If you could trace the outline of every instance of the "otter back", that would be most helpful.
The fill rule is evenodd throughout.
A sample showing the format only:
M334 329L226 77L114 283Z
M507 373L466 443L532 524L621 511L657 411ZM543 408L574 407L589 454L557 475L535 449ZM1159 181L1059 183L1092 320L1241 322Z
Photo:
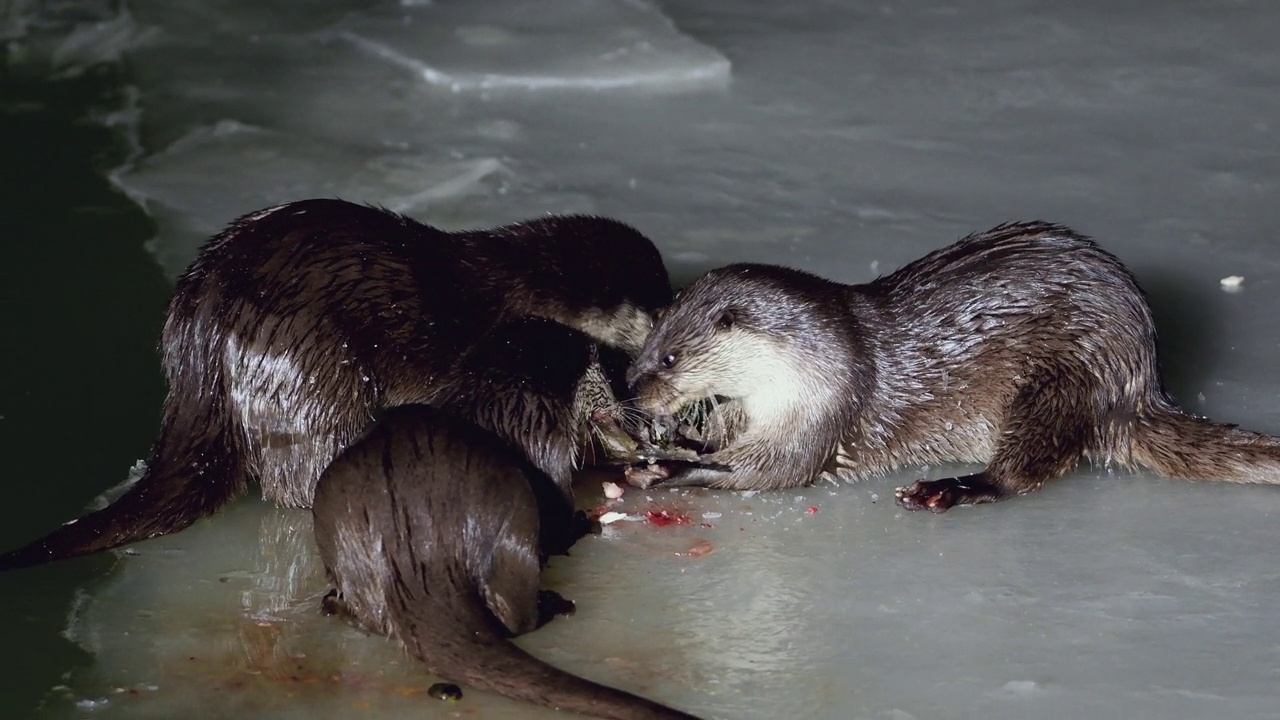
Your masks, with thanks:
M359 626L397 639L436 676L527 702L607 718L688 718L692 716L558 670L512 645L507 638L538 627L538 587L540 578L539 513L528 482L538 471L489 432L428 407L405 407L389 411L366 437L341 454L319 481L313 508L315 533L325 567L345 606Z

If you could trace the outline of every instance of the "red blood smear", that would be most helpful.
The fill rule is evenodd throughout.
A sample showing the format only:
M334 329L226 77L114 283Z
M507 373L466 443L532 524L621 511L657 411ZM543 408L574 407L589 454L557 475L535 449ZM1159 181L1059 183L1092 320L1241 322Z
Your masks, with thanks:
M805 513L808 515L813 515L817 514L819 510L817 506L811 506L806 509Z
M665 510L652 510L646 511L645 516L647 522L657 526L665 526L677 524L681 525L691 523L690 518L680 513L663 509Z

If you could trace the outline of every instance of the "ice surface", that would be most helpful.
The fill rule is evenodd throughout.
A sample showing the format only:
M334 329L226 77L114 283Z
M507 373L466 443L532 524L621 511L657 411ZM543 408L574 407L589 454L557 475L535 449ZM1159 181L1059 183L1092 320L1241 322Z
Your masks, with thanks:
M113 36L137 83L142 157L113 176L158 219L157 256L171 274L189 262L199 241L240 213L286 200L325 194L383 203L444 227L488 226L546 212L594 211L631 222L656 240L678 282L710 266L742 259L786 263L849 282L866 281L956 237L1012 218L1062 221L1096 237L1133 267L1156 308L1170 389L1193 411L1279 434L1280 248L1280 5L1222 0L1114 3L948 2L480 2L392 3L133 0L131 34ZM708 492L627 493L617 510L675 509L696 520L688 526L617 522L552 563L545 582L578 603L579 612L519 641L540 656L572 670L717 718L1280 718L1280 572L1273 561L1280 493L1274 488L1208 486L1085 469L1033 496L935 517L896 510L891 490L918 474L752 497ZM441 716L481 709L484 717L556 717L472 692L456 707L423 698L429 678L388 644L314 614L321 583L309 543L306 516L248 501L179 535L143 544L81 603L75 633L97 656L46 703L44 715L121 717L220 716ZM26 33L37 4L19 4L28 15L2 15L6 33ZM1223 293L1221 278L1245 275L1238 293ZM586 502L603 502L597 484L582 489Z
M533 653L581 674L653 695L713 718L996 717L1265 717L1276 708L1274 640L1271 629L1280 573L1266 568L1280 494L1086 473L1014 506L961 510L942 517L908 514L871 497L888 497L900 478L753 496L695 491L629 492L614 508L634 514L663 509L696 519L687 525L616 522L551 563L545 583L578 603L578 612L520 640ZM81 609L76 634L99 661L57 697L94 700L101 717L170 717L188 707L204 707L214 717L234 710L252 717L291 718L358 708L364 716L449 716L453 708L424 697L431 679L390 644L347 628L317 611L325 586L309 533L310 515L247 500L181 534L141 545ZM464 701L490 717L557 717L473 692ZM77 717L68 701L53 703L50 717ZM597 486L582 485L580 496L604 502Z

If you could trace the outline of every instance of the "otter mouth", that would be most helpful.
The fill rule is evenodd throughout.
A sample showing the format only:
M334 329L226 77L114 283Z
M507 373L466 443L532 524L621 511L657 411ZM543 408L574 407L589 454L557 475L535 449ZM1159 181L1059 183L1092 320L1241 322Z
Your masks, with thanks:
M602 451L603 465L638 465L658 463L692 464L707 467L718 466L708 456L723 448L732 439L722 418L724 407L733 405L733 401L722 395L687 401L671 414L651 413L635 407L625 405L611 409L597 409L591 413L589 425L592 436Z
M671 414L662 418L665 430L670 433L673 442L698 449L702 452L715 452L727 445L730 439L724 420L726 410L736 406L734 399L721 395L712 395L686 401Z
M610 434L609 441L618 447L618 452L609 453L621 460L637 459L651 463L657 461L675 461L708 465L707 456L723 448L731 438L726 429L728 425L723 419L722 409L732 404L731 400L722 395L682 401L672 412L637 412L632 423L605 431Z
M664 418L645 415L612 413L605 410L597 410L592 413L590 425L592 436L603 451L604 464L615 465L626 465L649 464L658 462L702 463L702 456L694 449L675 442Z
M603 464L623 466L626 483L639 488L670 487L698 483L688 480L682 469L695 468L729 472L729 467L711 456L723 446L717 440L727 440L727 436L711 427L721 428L727 426L718 420L713 421L720 409L733 402L721 395L683 402L671 413L651 413L634 406L622 412L598 411L592 414L592 428L604 453Z

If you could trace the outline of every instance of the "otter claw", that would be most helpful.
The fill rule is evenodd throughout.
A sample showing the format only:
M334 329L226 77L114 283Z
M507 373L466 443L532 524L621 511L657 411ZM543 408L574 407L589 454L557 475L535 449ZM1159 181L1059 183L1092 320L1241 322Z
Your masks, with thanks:
M951 484L934 481L919 480L908 486L900 487L895 490L895 502L901 507L909 511L926 510L938 514L945 512L956 504L956 497Z

